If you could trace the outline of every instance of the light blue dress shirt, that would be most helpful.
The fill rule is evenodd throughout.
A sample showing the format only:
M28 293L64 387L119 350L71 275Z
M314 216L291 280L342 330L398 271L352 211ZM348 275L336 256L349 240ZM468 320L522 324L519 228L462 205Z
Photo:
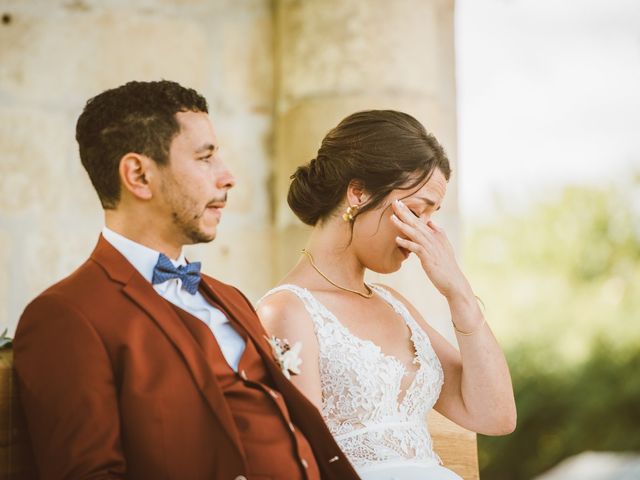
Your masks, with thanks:
M206 301L199 291L192 295L182 289L182 280L174 278L152 286L158 294L168 301L204 322L212 332L228 364L237 372L240 359L246 346L244 340L233 327L224 313ZM158 259L160 252L154 250L131 240L111 230L105 226L102 231L103 237L126 258L150 284L153 276L153 271ZM176 267L187 263L182 252L177 261L170 259Z

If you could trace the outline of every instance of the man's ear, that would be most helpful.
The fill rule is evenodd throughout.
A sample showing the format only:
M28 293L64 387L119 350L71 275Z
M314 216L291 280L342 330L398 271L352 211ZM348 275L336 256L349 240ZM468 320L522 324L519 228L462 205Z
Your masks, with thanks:
M354 206L360 206L368 201L370 197L369 193L365 190L365 186L363 181L359 179L352 179L347 188L346 197L349 205Z
M135 197L142 200L148 200L152 198L152 190L150 186L150 182L156 170L155 162L147 156L134 153L127 153L121 158L119 166L119 175L123 190L125 190Z

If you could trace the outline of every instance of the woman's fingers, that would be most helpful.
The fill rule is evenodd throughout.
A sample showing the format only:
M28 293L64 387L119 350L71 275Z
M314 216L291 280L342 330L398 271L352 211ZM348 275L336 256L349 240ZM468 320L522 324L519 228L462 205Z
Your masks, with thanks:
M430 237L430 232L429 232L423 228L415 227L409 224L404 222L400 219L394 214L391 216L391 220L402 233L413 241L425 244L429 244L433 241Z
M415 227L419 225L424 225L420 220L402 201L398 200L394 200L392 203L392 207L395 214L400 219L404 222Z
M438 253L443 254L449 250L449 244L445 232L431 220L424 222L419 218L400 200L392 201L394 214L391 217L392 221L404 236L409 238L412 241L422 246L422 252L430 251L434 254Z
M394 213L391 217L392 222L404 233L413 237L415 236L416 228L411 225L403 221Z
M435 232L442 232L442 231L433 221L429 220L426 224L427 226Z
M415 214L400 200L395 200L392 202L394 215L404 223L413 227L417 230L423 233L443 233L443 230L430 220L426 222L422 221L420 217Z
M408 239L397 236L396 241L397 245L406 249L414 253L418 254L424 251L424 247L421 245Z

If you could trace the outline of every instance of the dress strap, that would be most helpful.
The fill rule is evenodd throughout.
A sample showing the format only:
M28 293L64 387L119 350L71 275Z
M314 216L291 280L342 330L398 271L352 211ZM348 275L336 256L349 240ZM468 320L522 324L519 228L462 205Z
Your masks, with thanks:
M380 285L376 284L372 284L371 288L391 306L394 310L398 314L404 319L406 323L413 327L415 323L415 320L403 302L398 299L390 292L385 288Z
M310 291L303 287L292 284L282 284L270 290L266 293L258 300L258 304L264 300L267 297L278 292L285 291L291 292L299 298L316 326L321 326L325 324L325 322L332 319L332 314L327 310L325 306L321 303L312 295Z

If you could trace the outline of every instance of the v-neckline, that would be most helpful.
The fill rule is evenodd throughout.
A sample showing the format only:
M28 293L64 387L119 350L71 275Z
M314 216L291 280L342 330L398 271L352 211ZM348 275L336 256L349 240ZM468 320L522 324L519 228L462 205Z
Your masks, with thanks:
M307 288L298 285L288 284L301 289L323 310L325 315L342 329L344 334L348 335L363 346L373 347L380 357L386 361L390 361L396 365L401 369L403 378L409 372L405 366L396 356L383 352L380 346L371 340L360 337L351 332L351 330L340 321L334 313L315 297ZM381 286L373 285L373 291L385 302L392 308L395 313L401 317L411 334L409 339L413 348L414 352L412 363L418 362L419 366L415 371L413 379L404 391L401 389L402 379L400 382L397 400L398 409L402 407L409 394L414 389L419 374L426 367L418 352L418 347L415 340L416 332L409 319L405 318L385 296L380 294L379 290L383 290ZM399 394L403 394L401 398ZM280 286L286 286L286 284Z

